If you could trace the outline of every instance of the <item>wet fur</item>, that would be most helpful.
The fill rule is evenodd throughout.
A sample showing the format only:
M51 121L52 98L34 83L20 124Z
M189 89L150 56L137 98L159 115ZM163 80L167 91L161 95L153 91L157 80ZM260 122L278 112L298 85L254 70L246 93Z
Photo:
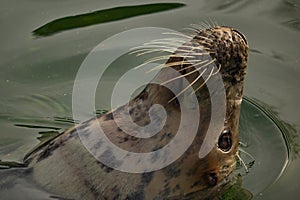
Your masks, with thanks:
M243 83L247 64L248 46L243 36L233 29L226 27L216 27L197 31L193 37L202 46L209 50L211 57L215 59L215 63L220 69L225 86L227 102L226 118L223 126L231 130L233 143L230 151L225 153L221 151L216 144L211 152L204 159L199 159L198 153L210 121L210 105L209 94L205 85L197 91L197 97L199 101L201 121L192 121L189 123L199 123L198 133L189 149L176 161L170 165L160 170L148 173L134 174L117 171L104 165L95 159L83 146L77 134L77 129L81 129L87 135L97 130L96 125L99 121L104 131L111 141L123 149L135 152L145 152L157 150L165 145L173 138L177 131L180 118L180 108L176 99L170 102L170 99L174 98L174 94L164 87L152 84L147 85L145 89L127 105L122 106L113 111L78 125L72 128L45 145L37 149L25 158L25 162L32 171L31 176L47 190L68 198L77 199L186 199L204 199L218 193L215 187L220 187L233 170L235 165L238 148L238 124L241 100L243 92ZM168 115L166 123L162 130L152 138L148 139L136 138L125 133L116 125L115 121L128 117L125 110L130 109L130 116L135 123L142 126L149 123L149 109L152 105L158 103L164 106ZM167 63L175 63L185 59L178 57L171 57ZM200 74L194 73L186 76L190 83ZM188 66L187 62L183 65L173 65L173 69L179 70ZM200 79L197 83L191 86L196 88L207 80ZM194 69L187 68L180 73L185 74ZM115 156L106 151L105 157ZM164 76L164 69L161 69L159 76ZM152 157L154 163L156 158ZM97 145L101 146L101 142Z

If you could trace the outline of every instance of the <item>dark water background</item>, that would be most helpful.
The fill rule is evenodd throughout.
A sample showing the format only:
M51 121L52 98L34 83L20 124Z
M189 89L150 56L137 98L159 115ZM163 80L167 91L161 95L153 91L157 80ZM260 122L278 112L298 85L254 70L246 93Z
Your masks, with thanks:
M251 140L249 135L253 134L252 140L257 139L252 145L253 152L263 163L267 163L265 171L256 172L254 166L249 185L256 193L255 199L296 199L300 194L300 162L298 154L300 122L299 90L300 80L300 0L248 0L172 1L179 4L173 8L164 8L165 11L158 12L157 8L133 8L129 11L119 10L113 10L125 19L107 18L103 21L93 21L89 24L76 24L73 20L93 17L92 12L123 6L131 6L155 3L148 1L85 1L81 0L49 1L30 1L2 0L0 8L0 93L0 160L22 161L23 156L37 143L38 132L62 130L72 126L72 115L71 106L72 88L77 71L86 55L99 43L110 36L126 30L141 27L160 27L173 29L179 31L191 24L198 24L204 21L215 21L219 24L235 27L246 35L251 49L245 87L245 95L272 113L270 117L275 120L266 120L267 116L257 113L247 105L243 107L247 119L251 119L248 125L242 120L242 131L247 132L245 140ZM101 94L97 94L97 108L108 109L109 91L103 90ZM110 71L104 78L103 87L108 87L114 82L117 71ZM283 139L285 137L289 151L288 165L282 173L272 172L276 167L280 168L285 166L286 156ZM269 178L268 186L258 184ZM106 12L95 13L105 19ZM73 24L70 28L64 24ZM134 13L137 9L142 11ZM255 166L260 166L259 161ZM276 174L281 176L276 179ZM284 137L280 135L283 131Z

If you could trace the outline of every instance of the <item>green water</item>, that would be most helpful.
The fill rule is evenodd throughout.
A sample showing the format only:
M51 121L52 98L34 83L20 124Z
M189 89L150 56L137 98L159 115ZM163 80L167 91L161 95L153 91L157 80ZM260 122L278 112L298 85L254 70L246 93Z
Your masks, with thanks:
M243 111L241 123L242 141L249 144L245 149L255 157L256 162L248 175L244 175L244 183L255 195L254 199L296 199L300 194L300 162L298 154L300 123L299 89L300 81L300 39L300 2L295 0L239 0L222 1L218 0L203 1L173 1L172 5L160 9L156 6L150 6L130 15L123 15L122 19L110 17L103 21L94 21L74 26L65 26L62 22L74 19L76 16L88 18L103 16L108 16L108 11L121 12L118 8L126 6L132 8L137 5L154 3L149 1L26 1L6 0L1 2L0 11L0 24L1 28L0 37L0 92L0 156L1 160L21 161L25 154L39 142L37 138L39 132L50 131L63 131L72 125L72 89L77 71L87 54L97 45L106 38L123 31L141 27L160 27L172 29L179 31L191 24L198 24L204 21L215 21L219 24L235 27L246 35L251 49L245 85L245 95L255 102L243 104ZM109 105L109 90L103 89L97 93L97 109L107 109ZM103 77L102 88L111 88L121 70L111 70ZM287 152L284 138L290 150L288 164L284 171L280 171L286 164ZM257 103L272 114L267 115L258 108ZM59 22L59 29L51 29L47 27ZM131 41L125 41L120 46L125 45ZM169 1L160 1L160 3L172 3ZM131 67L129 62L123 67ZM92 116L91 112L85 114Z

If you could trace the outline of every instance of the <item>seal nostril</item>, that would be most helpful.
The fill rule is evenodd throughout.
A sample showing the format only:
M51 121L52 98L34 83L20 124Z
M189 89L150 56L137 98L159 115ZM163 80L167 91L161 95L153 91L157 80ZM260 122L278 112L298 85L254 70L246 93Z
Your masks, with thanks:
M242 38L244 42L248 45L248 43L246 37L240 32L238 30L232 29L232 31L236 33Z

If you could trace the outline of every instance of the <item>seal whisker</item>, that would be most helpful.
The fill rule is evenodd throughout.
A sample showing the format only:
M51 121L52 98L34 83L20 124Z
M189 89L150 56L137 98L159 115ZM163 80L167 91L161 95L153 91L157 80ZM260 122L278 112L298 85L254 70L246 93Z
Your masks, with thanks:
M190 64L190 62L184 61L180 61L176 62L172 62L167 64L161 64L153 68L146 72L148 73L153 71L156 70L168 67L178 66L179 65Z
M186 38L189 40L193 39L194 35L190 35L181 33L171 32L167 32L162 34L175 35Z
M167 52L171 53L175 52L176 48L177 49L176 47L157 45L147 45L149 46L144 46L140 47L141 49L136 50L132 52L129 53L131 54L133 54L136 53L138 57L139 56L146 54L157 52ZM182 52L190 53L190 49L186 50L187 49L181 49Z
M191 33L195 35L198 33L199 33L199 29L195 27L191 26L192 27L188 27L184 28L185 30L193 32Z
M212 27L219 27L219 26L216 20L214 20L211 18L209 18L209 22L210 21Z
M148 60L147 60L141 64L135 67L134 69L137 69L150 63L161 60L166 60L171 57L176 57L176 55L168 55L166 56L160 56L152 58ZM164 65L163 63L162 65Z
M192 71L182 75L176 77L168 80L168 81L163 82L162 85L164 85L168 83L178 79L181 78L182 78L189 75L194 73L198 71L198 69L196 69Z
M164 85L170 82L189 75L194 73L198 71L199 71L199 69L203 68L215 62L215 59L214 59L208 62L207 60L203 61L202 62L206 62L208 63L204 63L206 64L199 66L201 67L196 67L194 71L193 69L192 71L180 76L178 76L162 83L161 85ZM207 69L206 67L197 78L190 84L169 101L170 102L171 102L183 93L190 87L193 85L200 79ZM214 69L212 69L209 75L206 79L195 91L195 92L202 88L205 83L206 85L206 83L211 76L213 72ZM177 63L173 65L177 65L179 64L183 65L184 61L179 61L181 62L175 62ZM188 68L195 67L195 65L185 67ZM200 62L199 61L198 65L202 63L201 62ZM184 70L184 68L179 70ZM190 64L190 62L187 63Z
M199 52L197 53L189 54L194 56L192 57L199 56L208 55L211 53L209 52ZM198 58L198 60L199 60L199 59Z
M140 48L147 48L151 49L151 48L155 49L159 49L164 48L169 49L169 48L173 50L174 48L174 46L168 45L161 45L149 43L147 46L143 46ZM184 47L188 48L191 48L191 46L186 44L182 44L183 49L182 47L180 50L186 52L190 52L190 49L184 49ZM178 45L175 45L176 49L178 48ZM198 47L198 49L201 49L202 51L203 48ZM174 50L173 52L175 52Z
M168 80L168 81L163 82L162 85L164 85L168 83L177 79L182 78L189 75L194 73L198 71L200 71L198 70L204 67L202 66L198 67L196 67L195 70L193 70L187 73L176 77ZM207 65L212 63L216 60L212 60L208 63L204 65L208 66ZM202 73L198 76L202 76L204 74ZM197 76L197 80L199 79Z
M202 20L204 21L200 24L202 25L204 29L211 29L212 27L207 20Z
M153 49L148 48L150 49L143 48L142 50L140 46L140 49L134 50L127 54L129 55L136 54L136 57L140 56L140 54L141 52L143 56L144 52L149 51L150 51L150 53L154 52ZM158 50L155 52L160 52ZM161 49L160 51L162 51Z
M193 67L200 65L202 65L201 66L196 68L198 69L196 70L199 70L211 64L216 60L214 59L215 60L207 60L201 61L197 63L196 63L189 67L189 68ZM204 64L202 63L205 63L205 64L203 65L200 64ZM206 61L210 61L208 62ZM205 62L206 62L208 63L206 63Z
M176 61L178 62L173 62L166 64L162 64L157 66L150 70L148 71L150 72L157 69L161 69L163 68L176 66L181 65L181 66L186 64L187 65L191 65L184 68L182 68L179 70L177 71L179 72L192 67L194 66L189 64L192 64L188 61Z
M180 33L181 34L183 35L181 36L176 35L172 37L169 37L157 39L151 40L154 41L162 41L160 40L167 41L180 41L178 40L186 41L190 41L185 39L187 38L182 36L185 35L183 36L188 36L186 34Z
M177 48L179 47L187 41L183 39L184 40L182 40L178 38L166 38L162 39L154 40L148 43L143 44L145 45L152 44L163 44L168 45L170 46L175 44L178 45Z
M204 69L202 73L190 84L180 92L174 97L168 101L168 103L172 102L174 100L183 93L190 87L200 79L207 69Z
M239 145L243 147L248 147L248 144L243 142L239 141Z
M158 56L145 61L145 62L135 67L135 69L137 69L141 67L150 63L155 62L161 60L166 60L170 58L171 57L176 57L183 56L176 54L174 54L172 55ZM172 63L157 65L159 66L154 67L153 70L151 70L148 72L158 69L166 67L170 67L175 66L179 63L177 62L170 62ZM184 58L193 58L196 56L210 55L209 54L208 52L201 52L199 53L194 53L190 55L184 55ZM141 56L143 54L152 53L155 51L157 51L157 49L153 50L151 50L144 52L138 54L137 56ZM187 59L189 60L182 64L190 64L194 61L199 61L199 59ZM203 63L202 62L202 61L200 62L192 65L196 66ZM186 51L187 53L191 52L188 50L183 50Z
M212 39L205 36L199 35L198 36L198 32L200 32L202 31L194 27L189 27L185 29L192 31L193 31L193 34L191 34L191 38L192 36L195 41L195 38L200 39L202 39L212 42L214 41ZM202 43L208 43L204 41L203 41Z
M211 75L215 75L220 72L222 66L220 65L218 65L218 68L216 72Z
M181 45L181 47L180 52L191 53L193 53L193 55L207 55L213 52L195 52L194 50L209 51L209 49L202 46L192 46L191 43L193 42L186 43L182 43L185 41L180 40L176 40L176 38L172 38L170 39L162 39L146 43L142 46L133 48L133 51L128 54L138 54L135 56L139 56L156 52L168 52L172 53L173 52ZM173 41L173 43L167 42L169 41Z
M194 32L198 33L205 29L209 29L209 27L204 23L200 23L202 24L190 24L190 28L191 27L196 31Z
M255 158L249 153L240 147L239 150L239 152L243 153L249 157L253 160L255 160Z
M196 92L200 89L205 85L212 75L214 69L212 69L209 75L199 87L194 90L194 92ZM204 74L202 72L201 75L198 76L201 76Z
M206 19L208 20L203 20L203 22L207 27L209 29L213 27L214 27L213 22L212 24L210 19Z
M196 37L211 41L212 43L213 41L213 40L207 37L198 35L198 33L202 31L204 28L205 30L205 28L197 26L190 25L192 26L185 28L185 30L190 31L192 32L191 37L194 37L192 38Z
M198 35L195 37L198 39L203 39L207 40L211 42L213 42L213 40L204 36ZM201 43L205 44L209 44L210 43L204 42Z
M190 27L194 29L196 32L197 33L198 33L202 30L206 28L201 25L197 24L190 24Z
M241 157L237 154L236 153L237 157L242 164L244 168L246 173L249 173L249 169Z
M172 53L175 51L171 51L175 49L176 48L167 48L163 49L162 47L161 49L155 48L157 49L152 48L148 47L150 48L145 48L137 50L134 51L129 54L136 54L137 57L140 56L147 54L158 52L167 52Z
M173 48L173 47L177 48L183 44L181 43L174 43L176 42L172 43L170 43L166 44L168 43L161 41L163 42L157 41L155 42L147 43L143 44L145 45L144 47L152 48L155 47L166 47Z
M197 63L186 67L179 70L177 71L181 72L181 71L189 69L198 65L204 64L206 62L210 60L204 60L202 61L201 61ZM188 64L190 64L191 60L189 60L187 61L189 61ZM201 66L199 69L203 67L205 66ZM198 61L196 60L192 60L193 61Z
M161 60L165 60L170 58L171 57L175 57L178 55L165 55L163 56L159 56L146 60L145 63L149 63Z
M180 57L176 54L172 54L174 55L159 56L152 58L139 65L134 68L135 69L137 69L141 67L150 63L162 60L166 60L170 58L171 57ZM148 71L149 72L159 69L165 68L168 67L176 66L180 64L180 65L185 64L191 64L191 62L189 61L180 61L176 62L172 62L165 64L161 64ZM187 57L191 57L192 59L192 56L185 56Z
M183 57L179 54L171 54L173 55L158 56L145 61L145 62L135 67L135 69L137 69L143 66L152 62L155 62L161 60L166 60L170 58L171 57ZM182 62L182 64L190 64L194 61L199 61L199 59L188 59L188 61L183 62L184 61L177 62L171 62L166 64L162 64L157 66L153 68L154 69L149 71L151 71L162 68L173 66L175 66L181 63ZM184 55L184 58L194 58L196 54L196 56L209 55L209 53L207 52L196 53L189 55ZM201 61L192 65L196 66L200 64L203 64L203 61ZM189 51L185 50L188 52L191 52ZM182 71L182 70L183 69L179 70ZM149 53L151 52L146 52ZM145 51L144 53L146 53Z

